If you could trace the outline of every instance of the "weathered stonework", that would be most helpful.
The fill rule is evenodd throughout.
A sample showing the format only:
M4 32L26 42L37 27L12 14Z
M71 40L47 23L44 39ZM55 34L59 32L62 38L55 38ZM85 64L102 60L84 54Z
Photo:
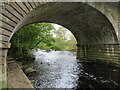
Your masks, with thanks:
M107 44L109 45L105 44L100 44L102 45L77 45L78 47L77 54L78 52L77 57L79 59L92 60L96 61L94 60L98 61L96 60L101 60L101 61L106 63L110 63L118 67L120 67L120 44Z
M1 43L0 44L0 88L6 88L7 86L7 70L6 72L7 68L7 63L6 59L7 55L7 52L11 45L10 43L3 43L5 44Z
M118 26L119 22L118 23L119 19L118 20L120 10L119 7L119 3L117 2L106 2L108 3L100 2L96 3L88 2L86 3L88 4L96 9L97 9L106 16L111 23L115 30L116 34L119 40L118 32L119 34L119 30Z
M10 40L17 30L18 30L22 27L28 24L40 22L46 22L55 23L63 26L69 29L73 34L75 36L78 43L77 45L78 47L78 51L77 55L79 59L90 59L95 60L102 59L106 61L116 61L117 64L119 64L120 58L120 27L118 27L120 23L120 16L118 16L120 12L120 6L118 2L113 3L101 2L73 2L45 2L5 2L1 4L0 24L0 43L7 43L9 44L0 44L0 69L2 69L0 73L3 73L4 78L3 82L6 82L6 61L7 51L10 46L9 42L11 41ZM1 75L0 78L2 77Z

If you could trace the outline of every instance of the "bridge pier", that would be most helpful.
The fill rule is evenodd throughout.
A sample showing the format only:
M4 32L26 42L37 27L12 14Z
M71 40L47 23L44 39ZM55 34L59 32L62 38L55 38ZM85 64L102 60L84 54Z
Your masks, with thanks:
M98 44L94 45L83 45L77 44L77 58L79 59L94 60L95 61L96 60L100 60L106 63L110 63L116 65L120 67L120 44L102 44L96 45Z
M8 49L10 48L11 44L9 43L0 43L0 89L5 88L7 88L7 64L6 60Z

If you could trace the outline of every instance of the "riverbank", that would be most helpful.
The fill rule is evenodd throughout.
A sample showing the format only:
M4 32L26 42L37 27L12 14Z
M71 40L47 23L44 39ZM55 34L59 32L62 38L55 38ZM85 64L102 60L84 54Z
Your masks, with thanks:
M8 70L7 73L8 76L7 77L8 88L30 88L34 90L34 89L31 83L20 67L20 65L15 61L6 61L8 62L7 65L8 65L7 70Z

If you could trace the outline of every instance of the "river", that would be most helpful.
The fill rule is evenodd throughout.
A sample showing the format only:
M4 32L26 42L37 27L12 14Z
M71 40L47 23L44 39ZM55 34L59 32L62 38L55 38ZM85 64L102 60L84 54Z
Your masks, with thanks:
M35 54L36 60L32 64L32 68L34 68L38 73L37 75L31 76L33 75L28 76L30 80L34 81L32 83L35 88L64 88L81 89L79 88L85 89L89 89L93 90L99 88L105 88L120 89L120 69L114 67L110 67L103 64L100 64L88 62L82 62L85 60L80 60L76 59L76 55L71 52L67 51L54 51L46 52L43 50L39 50L33 53Z

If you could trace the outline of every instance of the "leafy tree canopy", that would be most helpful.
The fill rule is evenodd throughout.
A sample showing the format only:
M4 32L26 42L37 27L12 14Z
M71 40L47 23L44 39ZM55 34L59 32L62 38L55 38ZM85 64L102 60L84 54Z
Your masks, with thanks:
M56 50L65 50L76 49L75 45L76 43L76 41L73 35L69 35L69 41L66 36L67 29L62 27L60 27L57 29L55 29L54 25L50 23L34 23L36 24L31 24L23 27L14 34L11 40L12 46L10 50L10 54L12 54L12 56L18 57L22 56L20 57L25 57L29 56L29 53L28 52L33 49L39 49L37 48L43 49L47 49L47 50L51 49Z

